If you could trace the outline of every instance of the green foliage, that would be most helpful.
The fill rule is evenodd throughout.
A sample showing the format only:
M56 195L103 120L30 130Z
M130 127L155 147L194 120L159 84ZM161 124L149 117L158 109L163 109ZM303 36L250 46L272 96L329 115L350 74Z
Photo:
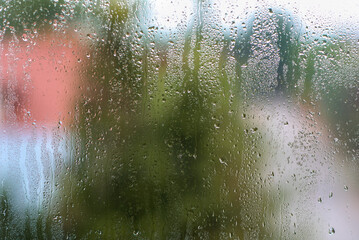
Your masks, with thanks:
M44 24L44 21L49 21L54 19L56 13L61 15L61 10L65 0L54 1L50 0L34 0L30 1L24 0L15 1L9 0L0 0L1 15L2 14L1 18L5 20L1 22L1 29L11 29L15 32L21 33L25 29L30 29L35 26Z
M205 235L218 239L222 233L241 235L241 229L237 227L241 206L238 197L244 186L239 183L237 173L229 169L239 169L242 162L242 132L238 114L239 102L231 90L230 83L225 74L223 60L219 68L210 70L215 79L212 84L202 83L208 80L200 74L200 68L204 66L199 53L203 43L200 25L195 32L195 44L193 49L186 47L193 35L189 33L184 47L182 68L184 75L167 71L166 50L164 50L158 75L151 70L148 60L150 56L145 47L141 57L143 66L136 66L133 61L139 56L134 55L125 41L112 40L99 46L97 52L115 52L122 57L107 54L99 55L89 68L93 77L93 92L88 95L83 106L80 138L84 140L80 162L72 166L68 176L63 184L65 196L61 211L67 235L95 239L101 236L107 239L134 239L139 237L145 239L162 239L171 238L180 239ZM189 65L190 53L193 53L193 66ZM179 88L171 88L174 83L178 83ZM149 85L149 79L156 79L153 84ZM137 81L137 76L141 76L141 80ZM171 82L167 76L172 75Z
M4 189L3 189L1 194L0 197L0 239L5 239L9 238L9 228L11 227L10 204L8 197L8 195Z

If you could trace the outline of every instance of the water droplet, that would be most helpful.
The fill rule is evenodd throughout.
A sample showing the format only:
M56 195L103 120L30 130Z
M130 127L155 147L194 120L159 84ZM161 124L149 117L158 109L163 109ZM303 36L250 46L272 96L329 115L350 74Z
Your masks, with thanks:
M219 162L222 164L227 166L227 163L220 158L219 157Z

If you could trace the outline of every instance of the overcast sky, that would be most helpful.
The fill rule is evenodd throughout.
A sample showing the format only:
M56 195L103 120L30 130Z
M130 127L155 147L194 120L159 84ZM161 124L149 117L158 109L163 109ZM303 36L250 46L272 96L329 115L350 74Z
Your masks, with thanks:
M301 19L302 23L310 29L319 32L327 28L334 30L336 32L347 32L354 33L357 37L359 34L359 0L273 0L212 0L213 6L220 11L220 18L222 22L222 27L229 26L234 20L239 22L244 21L253 13L269 8L274 8L285 9ZM193 0L151 0L150 4L159 25L169 28L175 28L179 22L183 21L187 22L193 12Z

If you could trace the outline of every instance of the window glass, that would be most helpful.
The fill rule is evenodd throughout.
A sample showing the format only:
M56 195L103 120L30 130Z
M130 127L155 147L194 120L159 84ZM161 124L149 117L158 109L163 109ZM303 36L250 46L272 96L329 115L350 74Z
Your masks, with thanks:
M359 191L356 186L359 179L358 159L359 135L359 4L355 1L268 0L264 1L200 0L169 1L165 0L1 0L0 5L0 191L0 239L355 239L359 232L356 226L359 222Z

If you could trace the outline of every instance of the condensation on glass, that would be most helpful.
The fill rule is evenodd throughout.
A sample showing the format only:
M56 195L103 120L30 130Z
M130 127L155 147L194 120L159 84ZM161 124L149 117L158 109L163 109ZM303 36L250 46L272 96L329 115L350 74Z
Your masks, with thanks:
M359 4L355 1L248 1L190 0L176 1L154 0L49 0L21 1L5 0L0 2L0 204L0 239L356 239L358 235L359 211L358 171L359 123Z

